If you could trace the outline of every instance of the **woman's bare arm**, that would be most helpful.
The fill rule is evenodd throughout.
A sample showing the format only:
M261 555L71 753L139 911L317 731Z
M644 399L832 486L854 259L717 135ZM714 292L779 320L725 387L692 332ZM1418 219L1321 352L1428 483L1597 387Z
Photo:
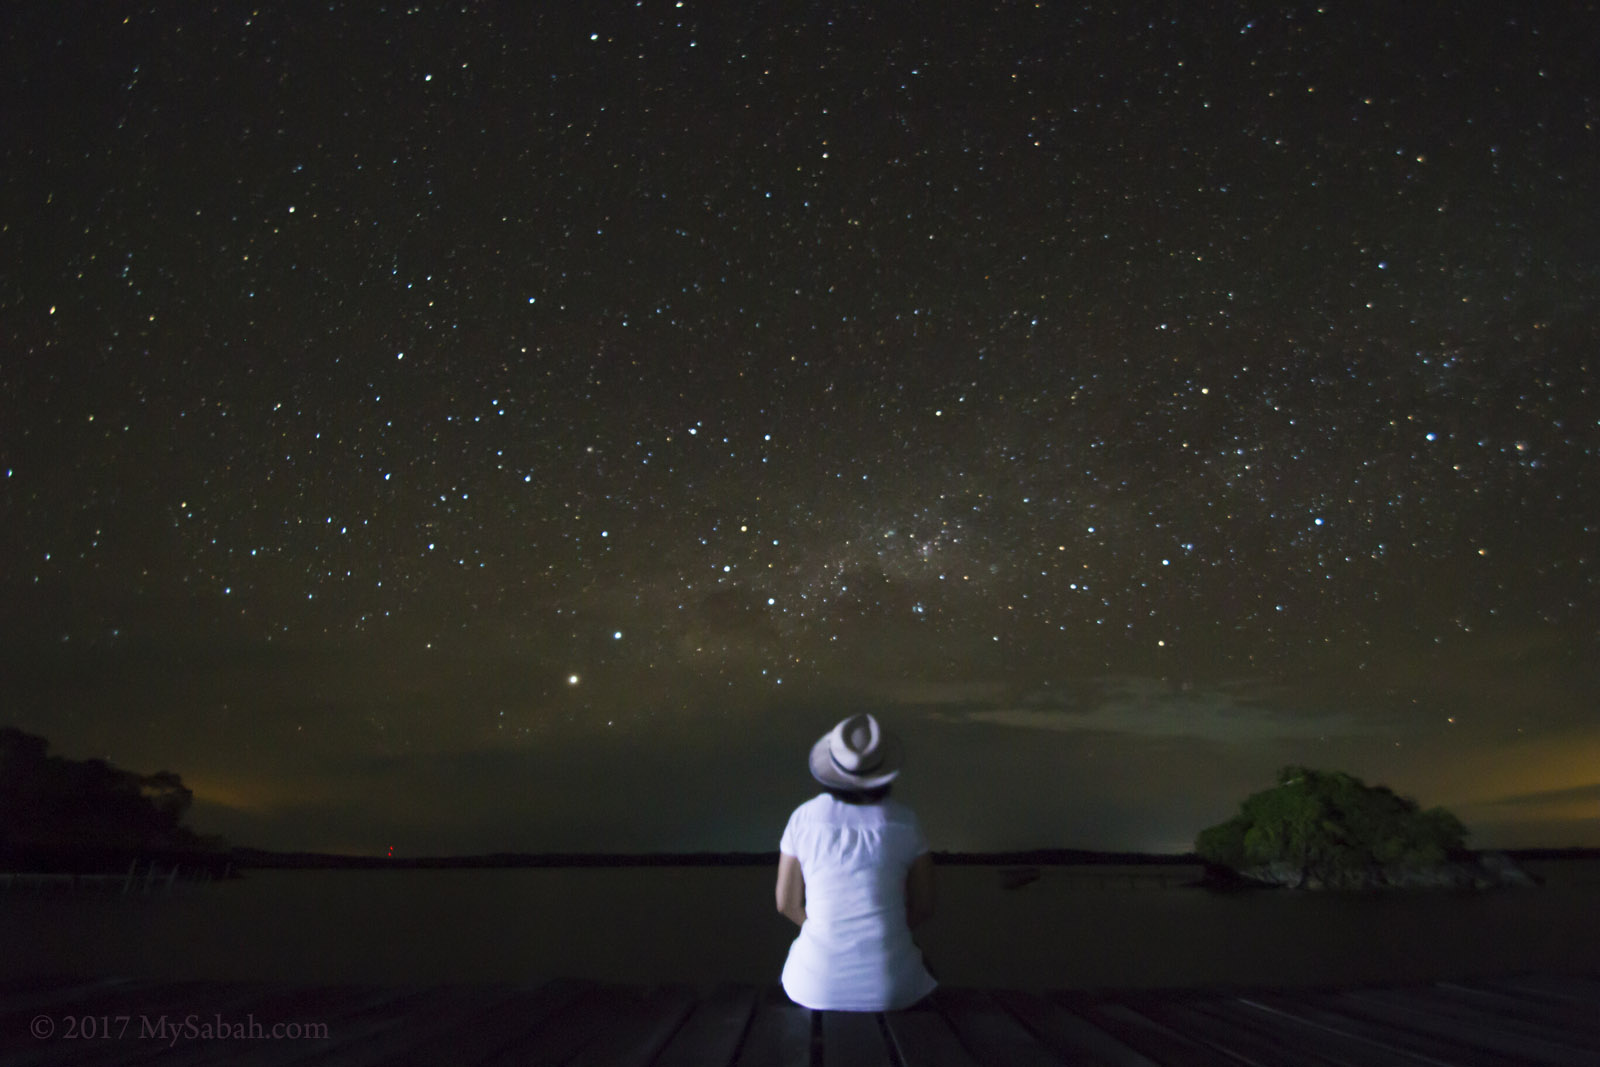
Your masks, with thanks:
M934 872L931 852L924 852L916 858L908 872L906 882L906 908L908 925L914 928L932 916L935 908Z
M801 866L797 857L780 852L776 886L776 902L777 910L798 925L803 925L806 920L804 879Z

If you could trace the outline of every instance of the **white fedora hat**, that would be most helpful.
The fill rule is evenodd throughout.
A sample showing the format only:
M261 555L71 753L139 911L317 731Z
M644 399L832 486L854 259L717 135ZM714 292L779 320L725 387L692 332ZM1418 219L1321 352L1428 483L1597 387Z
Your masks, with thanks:
M847 790L869 790L888 785L899 774L902 752L897 738L882 729L874 716L864 713L844 719L814 744L810 752L809 765L812 776L824 786Z

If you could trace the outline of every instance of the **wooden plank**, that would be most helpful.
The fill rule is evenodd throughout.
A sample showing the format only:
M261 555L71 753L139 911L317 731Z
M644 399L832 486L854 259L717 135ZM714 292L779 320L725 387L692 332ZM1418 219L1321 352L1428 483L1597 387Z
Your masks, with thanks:
M92 982L53 982L47 987L31 987L25 983L11 986L10 996L0 1007L0 1020L13 1024L0 1031L0 1053L8 1054L8 1062L47 1062L59 1054L55 1047L66 1042L67 1016L115 1016L126 1013L126 999L140 990L157 989L157 982L130 982L123 978ZM37 1016L43 1016L50 1027L50 1037L38 1039L29 1027Z
M142 1016L149 1003L128 1003L121 992L115 992L106 997L89 997L66 1006L54 1005L28 1012L25 1016L30 1026L41 1019L53 1029L46 1040L29 1040L29 1046L9 1047L20 1036L35 1037L30 1030L5 1034L5 1063L29 1067L57 1064L92 1065L132 1063L166 1047L164 1042L141 1038ZM188 982L174 991L172 982L153 982L142 989L142 997L153 998L157 1008L149 1014L171 1014L166 997L182 997L191 1004L206 987L205 982Z
M204 981L134 983L122 985L61 1005L27 1011L26 1016L48 1018L55 1030L47 1040L35 1040L6 1059L9 1064L29 1067L62 1064L86 1067L140 1062L168 1050L169 1043L143 1034L144 1027L152 1024L181 1025L187 1015L195 1014L205 1021L248 1001L252 992ZM98 1032L104 1027L112 1036L68 1038L75 1031L81 1035L89 1024Z
M1160 1064L1182 1064L1186 1067L1237 1067L1238 1061L1184 1035L1178 1033L1118 1004L1075 991L1063 991L1051 994L1050 999L1108 1033L1118 1041Z
M202 1064L225 1063L232 1067L284 1067L309 1061L346 1046L357 1047L371 1035L393 1028L420 1005L429 1005L435 990L427 987L409 986L382 987L359 986L350 988L352 994L348 999L291 1001L264 1009L257 1015L269 1019L268 1011L277 1011L277 1021L327 1024L329 1036L327 1041L261 1042L249 1047L231 1047L223 1049L218 1056L194 1061ZM160 1067L169 1067L164 1060Z
M978 1061L968 1052L946 1020L935 1010L928 1007L886 1013L883 1017L889 1041L902 1067L979 1067Z
M515 1044L578 996L585 987L579 983L558 981L522 987L482 986L472 988L482 1005L481 1009L455 1015L447 1026L431 1027L423 1020L425 1032L417 1033L403 1048L403 1057L414 1062L473 1063L490 1060ZM416 1017L413 1012L407 1017L408 1022Z
M694 1007L694 995L684 987L669 987L654 992L613 1020L598 1040L586 1046L571 1063L573 1067L649 1067Z
M1569 1003L1576 1003L1600 1007L1600 979L1575 976L1536 975L1524 975L1483 983L1491 987L1509 989L1546 999Z
M497 1001L475 988L429 986L411 989L401 995L381 998L374 997L352 1006L338 1018L329 1020L330 1042L322 1048L262 1049L254 1055L263 1063L353 1067L380 1062L464 1020L493 1009Z
M636 1003L645 995L638 988L585 983L580 989L578 995L567 1000L560 1008L523 1031L513 1042L480 1062L486 1064L565 1064L585 1047L600 1038L618 1017L636 1010Z
M44 1038L39 1038L31 1028L36 1014L0 1017L5 1029L0 1045L0 1062L9 1067L76 1067L81 1064L96 1065L121 1063L127 1057L138 1055L140 1044L149 1044L126 1036L101 1039L81 1039L65 1037L67 1022L62 1016L51 1016L56 1029ZM113 1028L121 1024L112 1019Z
M1396 1048L1389 1044L1334 1029L1314 1021L1273 1010L1237 997L1209 998L1191 1005L1194 1010L1233 1022L1281 1043L1284 1048L1297 1048L1310 1044L1327 1060L1352 1067L1415 1067L1420 1064L1434 1064L1438 1061Z
M1509 1037L1521 1037L1576 1049L1600 1048L1600 1013L1579 1016L1568 1021L1537 1020L1510 1010L1502 1010L1505 1004L1517 1004L1508 998L1500 1003L1467 1000L1444 988L1429 987L1384 990L1386 998L1397 1003L1406 1004L1444 1019L1457 1019L1475 1026L1486 1026Z
M56 1033L46 1041L32 1040L32 1048L20 1048L5 1056L5 1062L15 1066L55 1064L93 1065L98 1064L137 1064L163 1057L163 1062L187 1062L200 1056L193 1041L175 1044L141 1033L147 1017L170 1016L171 1025L180 1025L191 1012L207 1022L219 1013L245 1022L233 1013L259 998L259 988L208 982L177 984L173 982L93 982L73 989L116 990L100 1000L69 995L40 1011L26 1013L26 1017L45 1016L56 1026ZM97 1030L103 1027L110 1037L74 1040L64 1037L71 1018L76 1020L81 1033L84 1016L92 1017Z
M101 991L120 985L130 984L127 978L115 978L86 979L68 975L35 975L0 979L0 1012L26 1010L34 1004L50 1004L88 992Z
M736 1067L810 1067L814 1013L792 1002L780 991L774 988L758 1001L749 1027L739 1051Z
M878 1013L825 1011L821 1013L823 1067L894 1067L879 1021Z
M1340 1067L1339 1061L1320 1055L1318 1043L1304 1039L1286 1048L1283 1042L1263 1035L1255 1028L1196 1010L1189 996L1144 996L1130 994L1119 996L1119 1003L1192 1040L1201 1042L1241 1063L1290 1067Z
M1360 1010L1385 1021L1465 1043L1477 1054L1492 1052L1503 1054L1511 1062L1523 1064L1546 1064L1555 1067L1595 1067L1593 1057L1564 1043L1558 1044L1505 1030L1470 1012L1450 1014L1447 1002L1418 1000L1407 997L1403 991L1374 989L1349 991L1339 995L1341 1002L1357 1004Z
M20 990L27 991L48 990L84 984L87 980L77 975L52 973L50 974L17 974L0 976L0 1002L9 993Z
M1059 1067L1059 1060L985 991L942 987L932 995L933 1006L943 1016L971 1054L984 1064L1005 1064L1009 1067Z
M77 1015L138 1014L141 1009L152 1003L170 1005L175 998L198 997L215 984L196 980L178 982L147 980L121 982L93 983L57 991L47 997L42 997L27 1008L39 1012Z
M1104 1030L1071 1011L1034 993L1009 990L994 992L995 1000L1013 1015L1047 1047L1066 1062L1103 1065L1107 1067L1161 1067L1155 1061L1117 1040Z
M716 990L698 1004L678 1032L674 1035L651 1067L730 1067L751 1019L756 999L756 991L748 987L725 986Z
M300 986L282 983L142 982L18 979L3 984L7 1020L26 1022L31 1014L140 1017L223 1016L229 1023L322 1022L330 1028L330 1041L206 1041L34 1042L19 1030L3 1035L6 1067L97 1067L326 1064L355 1065L402 1062L602 1064L624 1067L728 1067L732 1064L810 1067L814 1050L823 1064L965 1067L990 1063L1031 1067L1090 1062L1122 1067L1163 1065L1336 1064L1343 1067L1500 1066L1600 1067L1600 981L1544 975L1484 982L1338 991L1278 991L1237 995L1142 992L1103 996L940 989L925 1007L890 1014L811 1012L788 1001L775 987L724 986L700 1001L686 988L643 989L567 982L541 986L418 987Z
M1486 1053L1445 1037L1374 1017L1356 1010L1356 1005L1339 1002L1336 994L1314 991L1297 991L1292 994L1278 993L1254 993L1244 1000L1312 1020L1336 1031L1361 1037L1385 1047L1409 1052L1435 1064L1449 1064L1458 1067L1510 1067L1510 1062L1495 1054Z
M1546 1000L1495 989L1477 988L1440 982L1429 989L1437 996L1449 998L1500 1018L1547 1027L1556 1032L1569 1033L1588 1040L1589 1045L1600 1048L1600 1008Z
M364 1067L395 1062L396 1058L405 1058L409 1050L442 1034L450 1033L498 1010L519 991L515 988L446 986L430 989L398 1009L379 1009L361 1016L333 1034L333 1046L298 1061L323 1067Z
M220 1040L184 1037L167 1045L156 1044L147 1055L125 1061L129 1064L158 1063L163 1067L189 1067L193 1065L223 1063L231 1065L265 1061L274 1065L292 1063L333 1047L338 1019L365 1009L375 999L369 987L299 987L281 984L232 985L232 996L215 1010L227 1025L259 1026L266 1035L275 1026L327 1026L328 1037L241 1039ZM201 1024L215 1019L202 1015Z

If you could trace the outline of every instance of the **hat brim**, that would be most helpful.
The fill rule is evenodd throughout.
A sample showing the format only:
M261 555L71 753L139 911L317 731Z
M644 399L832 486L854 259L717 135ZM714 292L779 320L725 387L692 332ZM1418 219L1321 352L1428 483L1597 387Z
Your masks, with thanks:
M829 745L831 731L815 743L810 751L809 770L814 779L826 787L847 790L871 790L887 785L894 781L900 771L903 752L897 736L886 732L881 735L880 744L884 756L869 775L853 775L840 770L832 761Z

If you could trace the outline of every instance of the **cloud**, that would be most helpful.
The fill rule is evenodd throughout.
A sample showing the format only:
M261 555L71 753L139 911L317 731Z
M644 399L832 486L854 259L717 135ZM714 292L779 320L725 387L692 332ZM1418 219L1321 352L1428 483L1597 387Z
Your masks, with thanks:
M1290 708L1272 703L1274 693L1250 682L1203 687L1176 686L1156 678L1130 677L1103 679L1072 694L1033 692L1016 701L976 707L971 699L959 710L933 707L932 717L1024 729L1072 733L1092 733L1150 738L1196 739L1232 743L1325 738L1365 732L1356 718L1348 714Z
M264 778L250 779L218 776L193 779L185 778L185 783L192 791L196 805L247 812L266 812L294 806L305 802L308 798L305 785Z
M1484 807L1529 807L1562 806L1581 804L1591 804L1595 806L1593 812L1596 818L1600 818L1600 782L1573 787L1515 794L1480 802Z
M1600 847L1600 782L1577 786L1508 794L1462 807L1459 811L1472 829L1474 842L1480 847L1522 847L1532 843L1555 846Z
M983 680L971 681L933 681L909 680L867 687L873 695L895 705L926 706L988 704L1004 700L1009 687L1003 683Z

